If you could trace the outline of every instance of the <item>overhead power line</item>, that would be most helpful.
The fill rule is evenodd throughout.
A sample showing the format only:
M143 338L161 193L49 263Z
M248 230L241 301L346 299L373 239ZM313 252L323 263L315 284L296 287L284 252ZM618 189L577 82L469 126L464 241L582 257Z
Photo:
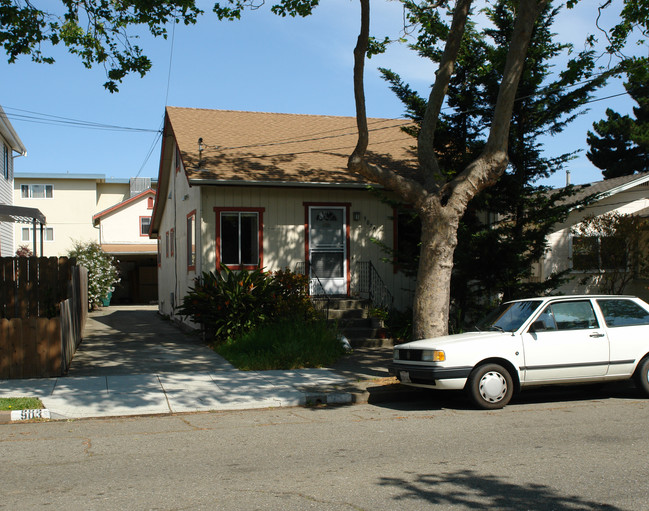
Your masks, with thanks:
M7 116L11 120L18 120L40 124L55 125L88 129L116 131L154 133L160 131L154 129L123 126L76 119L58 116L9 107L3 106Z

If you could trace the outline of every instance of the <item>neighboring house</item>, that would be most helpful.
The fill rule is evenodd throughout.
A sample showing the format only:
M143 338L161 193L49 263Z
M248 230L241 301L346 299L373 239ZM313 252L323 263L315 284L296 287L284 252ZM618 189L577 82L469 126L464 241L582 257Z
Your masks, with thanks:
M0 205L2 209L0 213L0 257L11 257L15 255L14 236L14 228L12 222L24 222L23 225L28 228L33 224L27 214L22 219L20 213L12 208L13 204L14 160L15 156L26 156L26 149L1 106L0 109L0 149L1 153L0 168Z
M348 296L368 294L371 281L374 296L386 289L392 294L391 304L400 308L407 306L412 298L413 281L395 270L393 263L383 261L387 255L374 240L395 248L400 238L395 210L376 193L369 190L367 181L346 171L347 160L357 142L356 118L193 109L168 107L166 111L157 195L150 236L159 241L159 310L170 316L201 272L219 271L224 264L235 271L261 267L270 271L286 268L310 274L312 293ZM404 120L370 119L369 159L405 173L412 170L414 140L401 130Z
M141 235L143 227L149 222L153 208L154 195L151 178L121 179L106 178L103 174L35 173L16 173L14 181L14 204L38 208L46 215L48 221L44 231L44 256L66 256L76 243L92 241L100 243L104 251L117 258L122 280L113 295L113 301L131 303L146 303L156 300L157 293L155 280L156 264L156 247L147 236ZM16 225L15 232L16 245L26 244L31 246L33 231L22 225Z
M606 251L606 244L598 239L596 243L583 244L583 239L572 232L572 228L587 217L603 215L609 213L616 213L644 216L648 216L649 200L649 172L605 180L586 185L577 186L577 193L571 200L580 200L591 196L588 206L577 208L571 212L565 222L557 226L555 231L548 236L548 252L537 268L535 277L539 279L546 278L554 272L571 270L572 279L557 290L566 294L599 292L596 275L607 269L583 267L583 261L602 261L602 251ZM625 292L636 295L644 299L649 299L648 282L643 279L635 279ZM574 246L581 242L582 253L585 245L595 252L589 257L573 258ZM634 271L631 267L627 271Z
M129 286L128 293L134 303L148 303L157 301L157 242L148 238L152 212L154 207L155 189L149 188L93 216L93 225L99 228L99 241L104 251L116 257L120 263L120 272L122 276L121 287ZM117 301L123 294L118 289L115 295Z

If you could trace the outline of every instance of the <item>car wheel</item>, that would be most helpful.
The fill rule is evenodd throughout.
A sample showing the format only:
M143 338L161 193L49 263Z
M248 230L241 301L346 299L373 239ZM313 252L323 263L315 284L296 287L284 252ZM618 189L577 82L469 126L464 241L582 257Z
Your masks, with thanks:
M478 407L485 409L498 409L503 407L508 404L512 397L514 388L512 378L509 372L503 367L497 364L485 364L475 368L469 377L468 388L469 396Z
M649 395L649 357L645 357L639 364L637 369L636 378L636 382L638 386L645 394Z

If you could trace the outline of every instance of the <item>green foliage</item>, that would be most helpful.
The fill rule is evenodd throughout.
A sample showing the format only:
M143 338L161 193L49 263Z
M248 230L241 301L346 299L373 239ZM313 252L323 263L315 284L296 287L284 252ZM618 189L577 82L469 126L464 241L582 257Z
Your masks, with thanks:
M395 344L406 342L413 340L412 330L413 312L410 308L403 311L392 309L389 310L387 316L384 321L387 328L392 338L395 339Z
M627 115L622 115L610 109L606 109L606 119L593 123L593 131L588 131L587 139L590 149L586 155L592 163L602 170L602 175L607 179L649 171L649 59L645 58L627 59L621 67L627 75L627 82L623 84L628 94L638 104L633 109L634 117Z
M177 309L178 314L191 317L192 321L202 325L209 339L220 343L230 338L237 337L272 320L282 317L293 317L312 320L317 315L307 295L308 284L306 277L283 269L272 274L261 270L234 272L224 266L221 273L205 272L196 281Z
M335 332L325 320L310 321L291 319L283 319L255 329L218 346L216 351L238 368L244 370L255 370L290 369L329 366L344 354L344 349Z
M116 267L114 258L105 253L97 242L83 242L75 241L72 251L71 249L67 255L71 258L76 258L78 265L83 266L88 269L88 295L89 309L93 309L101 306L101 299L106 297L110 293L114 291L114 287L120 280L118 271Z
M166 25L170 22L192 24L203 11L195 5L195 0L170 0L153 2L149 0L94 0L81 2L67 0L43 2L44 7L38 7L36 2L25 2L2 0L0 4L0 42L8 57L8 62L13 63L22 55L31 56L33 62L54 64L54 58L44 52L47 46L65 45L69 52L80 57L85 67L90 68L95 64L105 66L108 80L104 85L111 93L118 90L117 84L129 73L138 73L142 76L150 70L151 62L133 42L137 37L128 33L133 26L144 27L154 36L167 37Z

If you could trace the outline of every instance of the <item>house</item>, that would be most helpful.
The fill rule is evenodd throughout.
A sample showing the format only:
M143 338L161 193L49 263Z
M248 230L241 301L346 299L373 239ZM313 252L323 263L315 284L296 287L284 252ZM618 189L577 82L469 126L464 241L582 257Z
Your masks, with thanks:
M37 208L47 216L47 225L44 229L43 244L45 256L66 256L76 242L98 242L106 252L117 259L121 277L120 284L113 295L113 301L127 303L148 303L157 299L156 267L156 244L149 239L148 232L155 194L155 182L148 178L119 179L107 178L101 174L38 173L15 173L13 199L16 205ZM34 230L18 224L15 228L16 245L31 244Z
M150 234L159 244L158 286L160 313L172 316L177 305L202 272L218 271L225 265L234 271L261 267L269 271L287 268L310 275L311 293L344 296L389 296L390 305L402 308L410 303L414 282L385 261L387 254L376 241L394 248L399 243L398 214L381 196L390 194L376 186L370 191L367 180L346 170L347 160L357 142L356 119L351 117L318 116L167 107L165 117L158 186ZM401 129L405 121L392 119L370 119L369 159L402 172L411 171L414 158L411 148L414 140Z
M105 252L117 258L121 277L121 285L115 290L115 300L128 297L130 302L137 303L157 302L157 242L149 238L149 231L156 191L152 188L146 189L92 216L93 226L99 229L99 243Z
M607 269L602 267L601 261L605 260L606 243L602 243L602 239L585 240L574 232L574 227L588 217L595 217L611 213L617 213L644 217L648 215L649 201L649 172L610 179L576 187L576 194L570 199L576 202L589 197L588 206L573 209L564 223L557 225L553 233L548 236L548 251L536 270L536 278L543 279L556 272L570 270L571 280L557 290L562 293L567 294L600 292L598 285L598 276ZM648 282L641 278L634 278L625 291L647 300L649 296ZM599 268L591 268L593 261L600 261ZM577 246L580 246L580 257L575 257ZM584 250L591 252L584 255ZM633 271L631 267L625 271Z
M35 208L22 208L14 205L13 197L14 175L14 157L26 155L26 149L1 106L0 109L0 144L2 151L2 158L0 170L0 257L11 257L15 255L14 232L13 222L19 223L32 232L34 252L36 252L37 225L41 228L41 252L42 250L42 227L45 222L45 216Z

